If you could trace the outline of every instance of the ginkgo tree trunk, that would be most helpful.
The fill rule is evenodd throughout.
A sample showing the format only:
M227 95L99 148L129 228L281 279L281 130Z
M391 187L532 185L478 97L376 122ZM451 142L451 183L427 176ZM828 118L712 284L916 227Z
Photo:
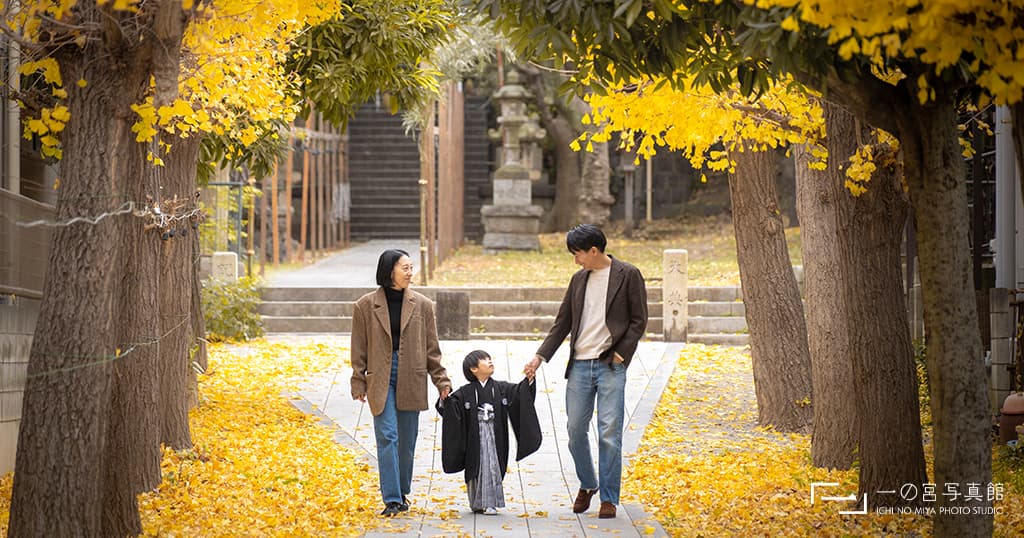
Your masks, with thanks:
M805 164L812 159L804 147L797 146L797 170L807 294L806 306L816 394L812 457L816 466L845 468L859 461L859 489L870 507L921 504L920 499L904 499L895 493L904 485L927 482L919 416L917 380L903 294L900 253L908 206L894 146L877 142L874 131L839 106L823 100L823 114L828 134L824 144L828 152L828 168L818 171ZM863 181L849 178L850 157L859 151L871 151L867 164L876 169ZM859 139L871 143L859 148Z
M965 165L960 148L954 91L937 89L935 98L922 105L918 100L916 85L905 81L893 86L862 81L849 82L828 77L829 95L856 115L893 134L898 139L917 237L926 330L926 350L935 452L933 483L940 489L968 484L986 485L992 483L990 428L987 393L969 247ZM984 508L992 506L992 497L984 496L978 501L939 495L935 500L936 515L934 531L937 536L991 536L994 518ZM980 509L957 515L950 506L974 506Z
M731 157L736 162L735 170L729 173L729 185L739 269L747 322L750 333L751 353L759 422L782 431L809 431L813 418L812 375L805 320L798 286L790 260L776 193L777 160L774 151L756 151L752 143L740 151L733 151Z
M793 146L795 165L797 210L801 223L800 236L804 275L804 309L808 333L808 343L812 366L813 385L819 397L815 399L810 458L816 467L848 469L856 462L858 409L855 401L852 356L855 352L851 346L846 328L850 323L845 300L837 291L845 288L849 278L840 266L836 211L843 198L837 199L831 183L837 180L842 186L845 176L842 169L843 156L829 152L829 169L816 173L811 167L815 159L810 148L803 144ZM839 144L838 137L851 134L841 126L828 122L830 148Z
M143 101L155 76L159 87L177 88L177 79L161 80L159 73L177 73L176 67L158 64L177 61L177 51L188 14L177 0L160 0L142 4L134 12L88 2L76 4L73 30L93 30L80 46L64 46L52 51L66 81L66 102L70 115L61 140L65 164L57 205L57 219L68 223L54 228L43 297L28 368L12 498L9 536L126 536L142 532L135 496L160 482L160 426L157 404L160 329L157 283L160 237L149 225L154 214L145 198L157 194L157 178L148 161L146 149L134 140L132 105ZM57 24L48 29L59 37L68 27ZM184 391L169 398L185 399ZM73 217L88 217L71 224Z
M477 0L478 9L498 15L514 43L576 66L578 83L586 84L597 78L628 84L643 76L663 77L680 88L697 78L719 92L731 92L736 85L744 97L762 96L779 77L792 76L847 108L866 123L891 133L899 140L918 238L935 447L934 483L938 491L967 484L988 485L992 481L989 413L967 230L968 217L964 169L957 133L955 98L985 97L1010 105L1024 101L1024 80L1020 76L1019 52L1024 45L1019 29L1024 5L1003 0L973 0L961 2L893 2L889 0L760 0L756 2L662 1L624 0L618 4L560 2L556 9L548 2L507 2ZM989 500L939 494L935 502L934 534L939 537L990 536L994 527ZM969 514L954 513L953 507L969 509Z
M275 138L278 124L292 120L297 107L289 98L300 78L305 92L328 101L327 115L338 123L378 89L393 90L408 102L424 96L437 85L433 74L419 67L420 59L445 37L454 12L444 0L392 2L312 3L269 0L239 4L184 0L143 0L136 2L60 1L19 2L17 11L4 4L5 33L22 43L26 72L41 71L44 93L21 92L26 104L27 130L41 138L44 156L65 159L51 251L26 385L10 519L11 536L121 536L141 533L135 495L160 483L160 443L179 449L190 446L186 407L195 397L188 378L204 361L201 349L193 359L192 345L203 333L195 275L197 252L194 188L199 137L211 133L231 141L218 157L260 154L250 147L261 137ZM315 64L293 63L294 73L286 73L284 51L308 25L320 25L318 35L345 46L325 54L295 54ZM271 167L274 151L264 151L258 166ZM333 77L295 77L315 70ZM179 59L183 46L191 56L186 66Z

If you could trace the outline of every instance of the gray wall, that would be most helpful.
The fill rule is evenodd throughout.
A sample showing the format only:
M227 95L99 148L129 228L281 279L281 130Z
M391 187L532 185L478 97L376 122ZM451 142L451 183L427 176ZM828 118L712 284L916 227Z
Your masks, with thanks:
M34 329L39 310L39 301L11 295L0 295L0 474L13 470L14 466L19 424L21 419L23 394L26 378L27 367Z

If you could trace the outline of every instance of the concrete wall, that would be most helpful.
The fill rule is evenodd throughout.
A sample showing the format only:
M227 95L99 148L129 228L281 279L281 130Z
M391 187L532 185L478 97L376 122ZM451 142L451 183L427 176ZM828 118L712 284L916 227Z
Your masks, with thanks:
M0 474L13 470L22 408L22 401L31 344L40 302L34 299L8 295L0 295Z

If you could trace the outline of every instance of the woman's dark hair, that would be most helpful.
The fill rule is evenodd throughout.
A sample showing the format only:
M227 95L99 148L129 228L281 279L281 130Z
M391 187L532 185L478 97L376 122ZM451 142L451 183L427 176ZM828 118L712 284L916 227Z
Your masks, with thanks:
M471 368L476 368L481 360L486 358L490 358L490 355L484 351L480 350L475 350L467 354L463 362L463 371L467 380L471 382L477 380L476 376L472 373Z
M568 231L566 238L566 243L568 250L572 253L583 251L587 251L592 247L597 247L599 251L603 253L607 244L607 240L601 229L594 225L590 224L579 224Z
M408 252L398 249L390 249L384 251L379 257L376 274L376 282L380 287L389 288L393 285L392 279L392 275L394 268L398 261L403 256L409 256Z

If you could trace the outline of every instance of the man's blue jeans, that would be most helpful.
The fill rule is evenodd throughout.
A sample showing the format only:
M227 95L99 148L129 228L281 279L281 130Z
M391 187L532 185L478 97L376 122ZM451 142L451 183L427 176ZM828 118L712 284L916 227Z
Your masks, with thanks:
M581 489L600 489L600 500L618 504L621 486L622 454L622 442L626 369L622 364L609 365L597 360L574 361L569 376L566 394L566 403L568 422L569 449L574 461ZM599 438L598 464L600 476L595 476L588 435L590 420L594 412L595 398L597 409L597 430Z
M389 389L384 409L380 415L374 417L374 426L376 441L380 487L384 503L403 502L402 496L410 494L415 447L418 433L418 411L406 411L396 410L396 392L398 365L397 352L393 352Z

